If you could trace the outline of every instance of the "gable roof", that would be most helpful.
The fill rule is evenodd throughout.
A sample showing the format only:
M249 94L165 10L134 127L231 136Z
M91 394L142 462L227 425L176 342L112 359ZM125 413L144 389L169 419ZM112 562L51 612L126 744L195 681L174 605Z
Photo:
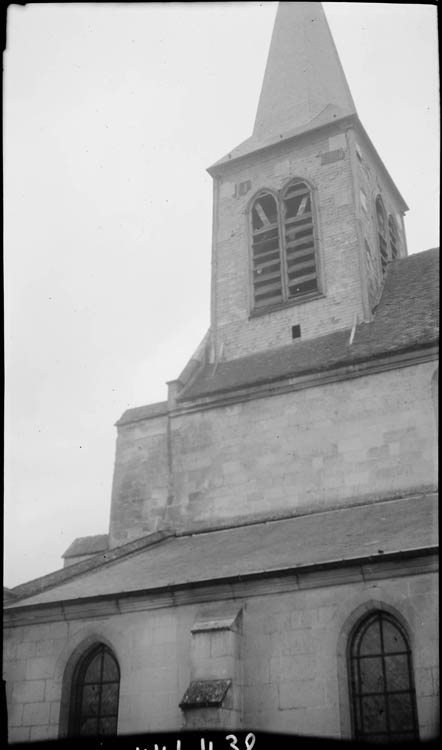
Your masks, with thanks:
M88 572L80 573L70 580L12 604L13 608L72 601L86 598L118 595L131 592L155 590L179 586L190 586L205 582L216 583L228 578L262 575L311 566L337 562L342 563L394 553L420 550L435 546L437 533L436 514L436 495L427 495L331 510L286 519L165 538L154 546L150 546Z
M396 353L433 346L438 342L439 302L439 251L435 248L393 261L389 264L381 299L371 322L358 325L351 346L349 345L351 329L346 329L305 341L297 340L290 345L215 364L205 364L190 385L178 395L179 402L252 385L266 383L294 376L300 376L346 366Z

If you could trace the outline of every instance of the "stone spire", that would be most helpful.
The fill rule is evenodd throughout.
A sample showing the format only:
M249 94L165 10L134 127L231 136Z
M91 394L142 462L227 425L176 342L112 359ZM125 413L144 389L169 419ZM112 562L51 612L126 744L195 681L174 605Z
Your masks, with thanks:
M354 103L321 4L317 2L281 2L278 8L259 102L253 134L260 141L300 128L304 129L320 115L321 124L356 112Z
M350 115L356 115L356 109L331 34L321 3L315 2L280 2L277 13L253 132L252 136L238 146L209 169L209 173L219 165L248 154L286 138L312 130Z

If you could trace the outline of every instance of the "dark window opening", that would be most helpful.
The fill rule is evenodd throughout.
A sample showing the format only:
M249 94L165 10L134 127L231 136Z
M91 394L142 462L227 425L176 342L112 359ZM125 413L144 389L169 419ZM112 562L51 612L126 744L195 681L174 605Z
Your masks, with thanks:
M301 336L301 327L299 324L297 325L292 326L292 339L300 338Z
M365 618L357 628L351 640L349 651L350 686L351 694L354 733L356 740L374 742L398 742L418 739L418 728L412 668L411 653L406 634L395 618L383 611L375 611Z
M75 672L73 682L69 732L70 736L87 736L116 735L117 731L120 673L117 661L108 647L103 644L99 644L88 652L79 663Z

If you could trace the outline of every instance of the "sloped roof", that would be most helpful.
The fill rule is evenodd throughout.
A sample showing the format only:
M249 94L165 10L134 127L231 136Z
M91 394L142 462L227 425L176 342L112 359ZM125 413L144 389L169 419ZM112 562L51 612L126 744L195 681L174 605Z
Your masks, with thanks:
M6 587L3 587L3 602L4 604L8 604L15 601L16 600L16 596L12 593L10 589Z
M257 151L273 146L282 141L286 141L296 137L305 135L315 130L333 123L344 122L350 117L354 117L343 112L340 108L335 105L329 104L308 123L286 129L281 132L259 137L255 133L243 141L209 167L207 171L211 174L216 172L218 167L240 158L247 156Z
M62 556L64 558L78 557L78 556L98 554L108 549L108 534L102 534L100 535L96 535L77 538L74 540Z
M260 137L284 132L289 128L309 123L330 104L337 106L345 114L354 114L356 110L333 40L321 3L317 2L279 2L254 127L254 134Z
M55 587L19 601L11 606L27 606L92 597L158 589L207 582L213 583L229 577L253 575L303 567L421 549L434 546L437 538L436 498L433 494L326 511L298 517L194 534L170 537L153 546L85 573Z
M305 341L297 340L286 346L224 362L205 365L190 385L179 394L178 400L188 400L234 389L346 366L386 355L437 344L439 335L439 251L436 248L393 261L389 264L382 296L372 322L358 325L351 347L349 343L351 330L347 329Z
M246 140L217 162L214 167L280 141L356 114L356 109L321 3L313 2L279 2L252 136Z
M163 416L167 414L168 408L167 400L162 402L158 402L144 406L131 408L125 411L121 417L115 424L119 426L141 420Z

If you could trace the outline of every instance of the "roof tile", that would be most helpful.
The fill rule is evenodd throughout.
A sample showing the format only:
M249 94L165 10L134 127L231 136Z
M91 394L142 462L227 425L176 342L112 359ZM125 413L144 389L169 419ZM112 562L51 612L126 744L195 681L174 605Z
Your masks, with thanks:
M437 530L436 515L437 511L436 496L428 495L374 503L314 513L288 519L167 538L157 544L88 572L82 573L66 582L28 598L23 598L14 605L19 607L99 596L149 590L178 585L193 585L198 582L215 582L227 577L244 576L331 562L347 561L391 553L421 549L436 544Z
M108 549L108 534L102 534L100 535L96 535L77 538L74 540L62 556L64 558L68 558L80 556L97 554Z
M438 288L439 266L439 254L437 248L394 261L389 264L382 296L372 322L359 324L350 347L350 329L342 330L305 341L298 340L290 345L215 364L205 364L190 385L179 394L179 401L189 400L239 388L290 377L303 375L349 365L402 351L436 344L438 340L439 299Z

